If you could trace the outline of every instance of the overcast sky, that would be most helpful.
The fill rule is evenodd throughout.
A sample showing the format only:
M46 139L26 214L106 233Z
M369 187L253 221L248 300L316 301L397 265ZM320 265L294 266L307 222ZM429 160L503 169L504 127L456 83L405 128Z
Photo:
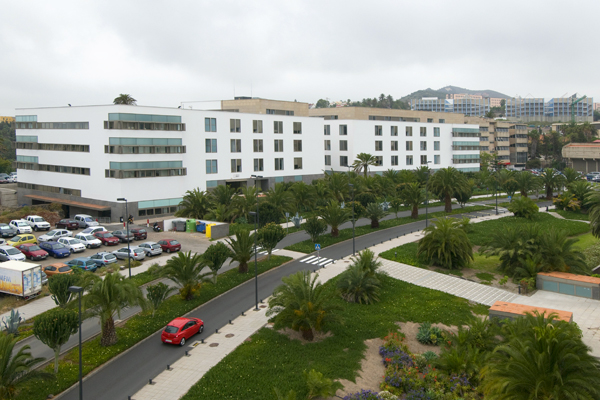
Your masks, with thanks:
M417 90L453 85L471 89L492 89L510 96L559 97L576 93L600 97L600 81L597 77L600 55L594 45L598 40L598 20L600 1L527 0L494 2L481 0L467 1L430 0L362 1L258 1L186 1L127 0L67 1L3 1L0 28L0 115L14 115L15 108L47 106L109 104L120 93L130 94L142 105L177 106L183 101L230 99L240 95L315 103L320 98L357 100L385 93L398 98Z

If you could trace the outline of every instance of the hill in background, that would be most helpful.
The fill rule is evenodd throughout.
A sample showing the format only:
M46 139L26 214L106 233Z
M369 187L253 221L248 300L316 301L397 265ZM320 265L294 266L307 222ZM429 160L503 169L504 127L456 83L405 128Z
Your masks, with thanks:
M511 97L502 93L492 90L472 90L449 85L440 89L436 90L429 88L423 90L419 90L401 98L401 100L408 103L413 99L420 99L424 97L436 97L440 99L445 99L447 94L459 94L464 93L472 95L480 95L484 97L491 97L507 99Z

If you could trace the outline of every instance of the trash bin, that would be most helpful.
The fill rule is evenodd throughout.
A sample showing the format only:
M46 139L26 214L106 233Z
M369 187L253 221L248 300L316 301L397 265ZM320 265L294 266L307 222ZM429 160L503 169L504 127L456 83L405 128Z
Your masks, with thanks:
M196 220L194 219L188 219L186 222L186 232L195 232L196 230Z
M217 224L212 223L214 224L207 224L206 227L206 236L207 238L211 238L211 228Z
M181 232L185 232L186 226L186 221L175 221L175 227L176 231Z
M205 223L200 221L196 226L196 228L197 232L204 233L206 232L206 225Z

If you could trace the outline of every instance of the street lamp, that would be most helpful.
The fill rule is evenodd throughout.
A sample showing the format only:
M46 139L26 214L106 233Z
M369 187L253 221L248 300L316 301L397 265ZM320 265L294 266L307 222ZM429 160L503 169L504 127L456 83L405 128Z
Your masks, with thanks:
M427 171L427 178L425 187L426 191L426 229L428 226L428 188L427 188L430 175L428 164L432 162L431 161L427 161L426 163Z
M129 277L131 280L131 261L129 233L129 220L128 207L128 203L127 199L123 198L118 198L117 201L123 201L125 202L126 212L126 235L127 239L128 257L128 261Z
M72 293L79 293L79 303L79 400L83 400L82 376L82 320L81 303L83 288L76 286L71 286L67 289Z
M350 183L349 186L351 188L352 192L352 215L353 235L353 254L355 257L355 212L354 207L355 209L354 200L354 185Z
M263 178L263 176L255 175L251 175L252 178L254 178L255 182L256 209L256 213L249 212L251 214L255 214L255 232L254 236L255 267L255 310L258 311L258 284L257 261L257 238L258 234L257 227L259 216L258 199L257 180Z

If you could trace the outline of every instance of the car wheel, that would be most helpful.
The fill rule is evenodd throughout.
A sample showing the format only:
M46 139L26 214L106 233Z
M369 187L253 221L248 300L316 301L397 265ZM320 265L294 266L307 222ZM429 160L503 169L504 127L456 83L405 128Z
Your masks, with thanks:
M186 341L185 342L185 338L182 338L180 342L180 346L184 346Z
M37 226L34 226L34 231L37 232L38 230Z
M69 250L72 255L74 251L71 247Z
M204 325L201 325L199 329L199 332L197 333L202 333L204 329Z
M166 251L168 253L172 252L171 251L169 247Z

